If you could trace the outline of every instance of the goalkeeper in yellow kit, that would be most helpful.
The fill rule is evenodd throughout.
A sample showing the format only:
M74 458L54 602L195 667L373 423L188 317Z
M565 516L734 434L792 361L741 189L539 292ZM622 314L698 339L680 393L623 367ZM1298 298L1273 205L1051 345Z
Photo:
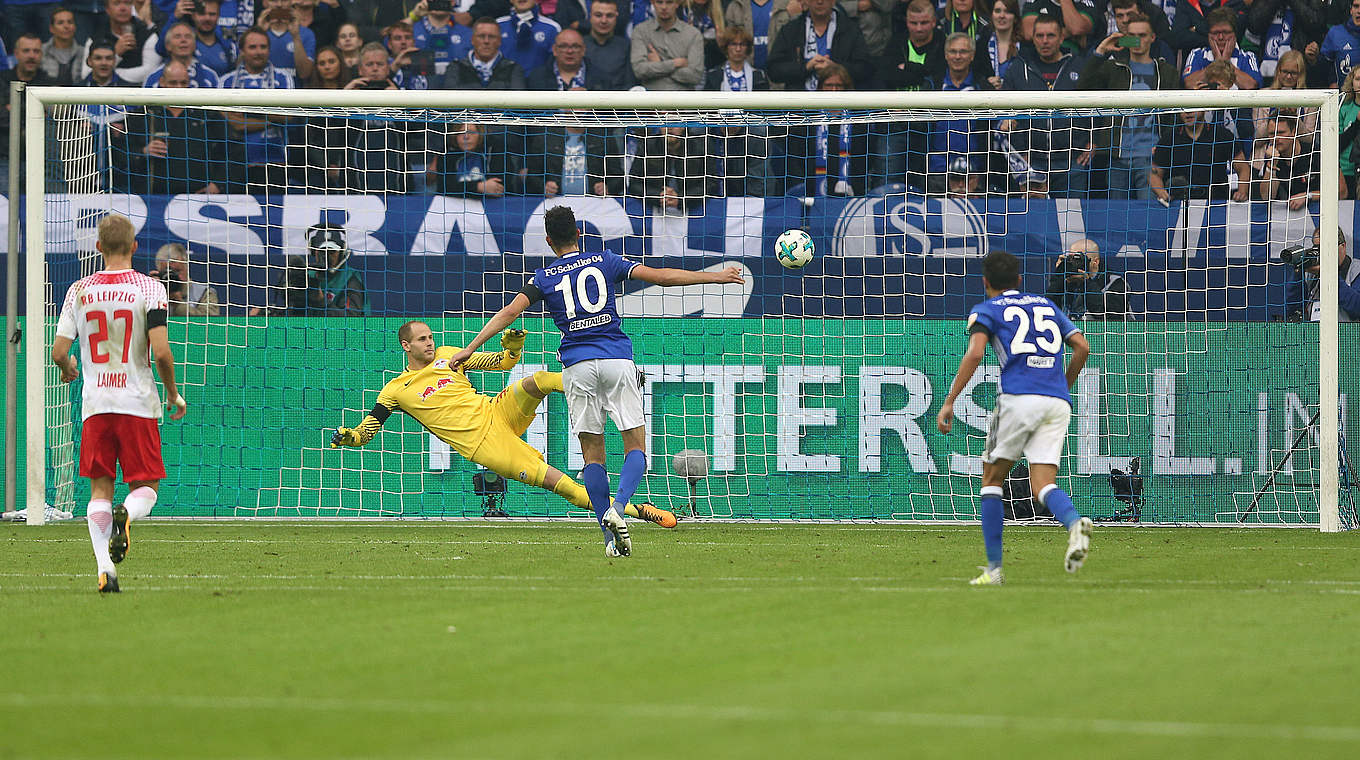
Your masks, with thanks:
M465 458L505 477L557 493L576 507L593 511L586 489L561 472L545 463L543 454L522 439L547 393L563 391L561 373L540 371L511 385L494 398L478 393L467 379L466 370L509 370L519 362L527 333L521 330L508 330L502 335L500 352L475 352L459 369L450 368L448 359L460 349L449 346L437 347L429 325L415 319L402 325L397 335L408 360L406 370L385 385L379 393L375 406L356 428L339 427L330 446L362 446L372 439L393 411L402 410ZM674 514L645 503L626 507L627 514L668 528L676 526Z

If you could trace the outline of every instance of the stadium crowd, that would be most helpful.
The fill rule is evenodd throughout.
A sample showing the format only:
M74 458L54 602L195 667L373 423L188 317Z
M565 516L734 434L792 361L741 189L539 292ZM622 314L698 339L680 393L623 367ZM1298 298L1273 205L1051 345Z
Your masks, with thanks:
M4 32L0 95L8 103L10 81L77 86L382 89L702 90L1130 90L1338 86L1347 93L1342 112L1342 197L1356 195L1355 141L1360 134L1353 63L1360 58L1360 0L969 0L359 0L2 0ZM853 195L895 182L917 191L964 196L1011 194L1035 197L1283 199L1296 209L1318 194L1314 110L1262 108L1089 119L982 120L965 118L776 129L737 127L612 130L423 124L329 117L301 118L186 109L91 108L88 113L104 189L143 193L220 192L427 192L473 197L574 194L633 195L656 207L685 210L711 197L739 195Z

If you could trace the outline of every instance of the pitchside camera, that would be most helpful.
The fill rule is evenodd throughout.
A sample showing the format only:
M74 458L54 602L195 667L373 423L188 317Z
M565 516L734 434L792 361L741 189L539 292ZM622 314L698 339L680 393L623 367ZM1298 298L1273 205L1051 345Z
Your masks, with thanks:
M473 484L474 494L483 498L484 517L509 517L508 513L501 506L507 492L507 481L498 474L487 470L481 470L473 475Z
M1123 503L1127 506L1115 514L1112 520L1121 520L1140 521L1143 502L1144 478L1140 473L1141 462L1139 457L1132 457L1126 469L1110 468L1110 483L1115 499Z
M1292 266L1301 272L1309 268L1318 266L1320 259L1319 247L1298 245L1285 248L1279 252L1281 263Z

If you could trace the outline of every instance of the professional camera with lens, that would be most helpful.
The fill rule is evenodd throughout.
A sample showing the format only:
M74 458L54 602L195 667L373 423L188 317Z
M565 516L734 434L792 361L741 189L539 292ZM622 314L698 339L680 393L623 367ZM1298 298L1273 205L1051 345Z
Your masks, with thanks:
M1312 267L1318 266L1320 259L1319 247L1298 245L1285 248L1280 251L1280 259L1282 263L1293 267L1301 272Z
M1060 258L1055 268L1055 272L1067 275L1084 275L1090 271L1090 258L1086 253L1078 252L1069 252Z
M162 282L171 300L183 300L183 296L185 289L185 283L177 271L167 265L163 270L154 270L148 274Z

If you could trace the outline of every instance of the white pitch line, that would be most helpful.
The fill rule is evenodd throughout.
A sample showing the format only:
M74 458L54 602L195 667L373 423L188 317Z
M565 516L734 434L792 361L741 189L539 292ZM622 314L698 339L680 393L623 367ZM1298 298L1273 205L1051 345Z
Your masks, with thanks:
M1005 731L1081 736L1088 734L1159 737L1248 740L1276 740L1360 744L1360 727L1259 723L1232 723L1037 716L989 713L939 713L896 710L794 709L731 705L692 705L631 703L612 705L564 703L516 703L511 706L492 706L484 700L465 702L446 700L359 699L325 697L110 695L71 694L49 695L0 694L0 703L15 707L97 707L115 703L134 704L142 708L261 712L289 711L356 714L374 713L448 715L479 713L549 713L566 716L594 717L602 710L617 717L682 719L740 723L825 724Z

